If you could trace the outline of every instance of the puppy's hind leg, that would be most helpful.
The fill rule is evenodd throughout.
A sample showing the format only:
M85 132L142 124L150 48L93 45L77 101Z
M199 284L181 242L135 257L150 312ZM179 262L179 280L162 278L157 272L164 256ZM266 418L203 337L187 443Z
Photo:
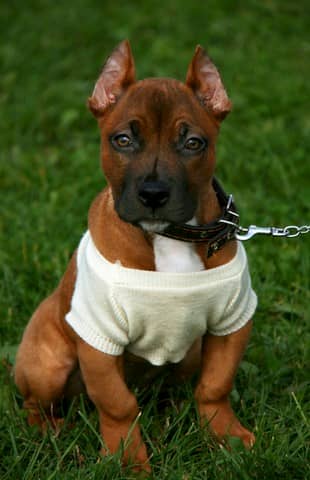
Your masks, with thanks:
M68 377L77 363L76 354L74 346L64 333L59 318L59 300L57 292L43 301L33 316L25 331L21 344L17 353L15 369L15 381L24 399L24 407L28 412L28 423L38 425L42 430L46 428L47 419L56 429L61 421L57 416L56 410L57 402L61 400Z

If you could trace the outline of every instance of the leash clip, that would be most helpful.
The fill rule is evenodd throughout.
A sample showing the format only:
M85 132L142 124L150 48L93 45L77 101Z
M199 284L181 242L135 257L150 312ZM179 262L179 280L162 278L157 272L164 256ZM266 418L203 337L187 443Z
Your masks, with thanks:
M259 227L255 225L251 225L247 228L241 227L239 227L235 236L237 240L244 241L251 239L254 236L260 234L267 235L271 235L275 234L273 232L274 228L272 227ZM280 234L276 236L281 236Z

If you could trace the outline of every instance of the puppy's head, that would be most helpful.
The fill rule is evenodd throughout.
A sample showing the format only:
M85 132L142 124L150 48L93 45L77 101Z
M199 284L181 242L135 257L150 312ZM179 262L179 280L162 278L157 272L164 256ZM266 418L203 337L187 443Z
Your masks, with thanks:
M105 65L88 102L90 109L98 119L101 132L102 148L101 152L102 164L106 177L112 189L116 211L123 220L142 227L150 231L164 228L171 223L184 223L193 218L198 210L200 202L210 186L215 164L215 144L220 122L231 109L231 105L221 81L218 71L202 48L198 46L189 67L185 83L170 79L148 79L135 82L135 73L134 62L128 41L123 41L112 53Z

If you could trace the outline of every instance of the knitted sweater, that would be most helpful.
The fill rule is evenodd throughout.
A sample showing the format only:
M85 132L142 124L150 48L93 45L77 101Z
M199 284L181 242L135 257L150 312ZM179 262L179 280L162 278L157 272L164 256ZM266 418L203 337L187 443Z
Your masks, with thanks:
M131 269L122 267L119 263L110 263L103 257L94 244L88 230L79 244L77 259L77 278L70 311L66 316L66 320L80 337L96 349L111 355L122 355L124 348L156 365L161 365L167 362L178 362L182 360L195 340L209 331L213 335L227 335L243 327L251 318L256 308L257 300L251 284L244 247L239 243L236 256L228 263L213 269L190 273L171 273Z

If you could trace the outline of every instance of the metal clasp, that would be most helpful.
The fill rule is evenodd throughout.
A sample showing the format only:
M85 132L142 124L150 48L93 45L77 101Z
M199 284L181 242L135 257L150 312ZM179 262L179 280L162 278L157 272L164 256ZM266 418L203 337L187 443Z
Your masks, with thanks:
M236 233L236 239L238 240L245 241L252 238L254 236L258 234L272 235L272 228L270 227L258 227L255 225L251 225L247 228L239 227L238 229L238 233Z
M255 225L251 225L247 228L240 227L238 228L238 232L236 235L236 239L238 240L245 241L252 238L253 236L262 234L263 235L270 235L276 237L283 237L287 236L287 233L284 228L268 227L259 227Z

